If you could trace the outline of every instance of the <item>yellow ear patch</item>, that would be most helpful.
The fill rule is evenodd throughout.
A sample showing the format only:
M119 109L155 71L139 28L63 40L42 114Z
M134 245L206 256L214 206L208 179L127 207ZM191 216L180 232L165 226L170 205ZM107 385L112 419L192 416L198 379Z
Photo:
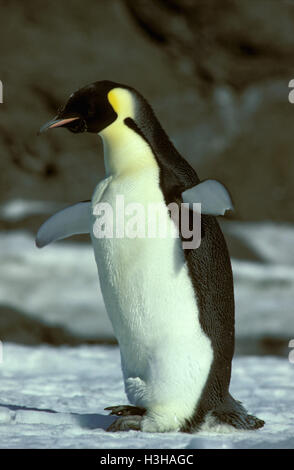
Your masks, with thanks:
M109 102L114 110L120 118L133 117L134 113L134 105L132 92L128 90L123 88L118 88L113 89L109 91L107 96Z
M115 89L109 91L107 97L108 95L108 100L115 112L118 114L118 110L119 106L118 97L116 96Z

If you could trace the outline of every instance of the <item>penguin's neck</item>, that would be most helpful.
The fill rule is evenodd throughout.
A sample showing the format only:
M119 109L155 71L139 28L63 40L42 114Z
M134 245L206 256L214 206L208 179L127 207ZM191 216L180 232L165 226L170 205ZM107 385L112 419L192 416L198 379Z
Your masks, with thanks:
M124 175L133 174L137 172L143 171L148 168L157 166L155 158L147 142L138 134L127 126L123 120L117 120L101 132L100 135L103 141L104 157L106 176L111 176L118 177Z

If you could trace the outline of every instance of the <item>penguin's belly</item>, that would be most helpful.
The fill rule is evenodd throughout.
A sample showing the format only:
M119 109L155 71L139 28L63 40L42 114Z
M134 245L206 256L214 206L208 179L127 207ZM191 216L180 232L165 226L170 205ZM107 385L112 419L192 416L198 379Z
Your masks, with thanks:
M92 234L92 238L102 291L107 311L120 346L122 365L127 395L131 403L147 407L150 401L159 400L158 393L162 400L168 400L170 394L174 394L173 401L183 399L183 394L190 390L187 405L192 412L206 382L212 360L212 350L209 338L204 334L199 321L199 313L195 294L185 261L180 239L174 235L176 230L167 210L164 216L168 229L165 238L156 237L128 238L97 238ZM115 207L117 194L124 195L125 204L136 202L146 207L146 202L163 202L163 196L158 186L144 184L144 189L139 190L141 184L137 180L136 185L125 185L120 182L112 182L105 191L100 201ZM126 216L125 222L131 218Z

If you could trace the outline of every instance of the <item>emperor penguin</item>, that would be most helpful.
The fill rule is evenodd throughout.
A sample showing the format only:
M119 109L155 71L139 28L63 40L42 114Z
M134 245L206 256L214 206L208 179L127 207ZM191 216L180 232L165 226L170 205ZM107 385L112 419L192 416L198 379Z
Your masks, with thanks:
M55 117L41 128L40 132L50 129L65 128L74 133L90 132L98 134L103 139L105 177L95 188L91 201L80 202L55 214L40 227L36 240L37 247L42 247L56 240L80 233L90 233L97 265L104 302L119 345L125 390L130 405L118 405L105 408L118 418L109 426L108 431L140 430L145 432L198 431L207 423L218 425L224 423L238 429L258 429L265 423L247 412L240 402L235 400L229 392L234 344L234 296L232 270L227 247L216 217L232 209L232 201L226 188L216 180L201 181L192 167L178 152L161 126L151 107L141 94L132 87L110 81L99 81L74 91ZM101 219L100 204L114 207L118 196L123 197L125 204L139 204L145 208L153 202L164 208L160 216L169 229L166 236L97 236L95 228ZM168 204L175 204L182 214L184 205L190 217L194 212L194 203L201 203L201 235L197 247L184 246L184 237L168 209Z

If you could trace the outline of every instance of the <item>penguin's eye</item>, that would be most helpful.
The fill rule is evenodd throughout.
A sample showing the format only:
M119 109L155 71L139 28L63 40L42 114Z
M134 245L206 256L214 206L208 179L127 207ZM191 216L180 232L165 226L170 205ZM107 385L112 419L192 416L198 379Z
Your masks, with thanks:
M90 118L94 116L95 114L95 109L94 107L90 107L87 111L87 116Z
M73 133L81 133L87 131L87 125L85 120L83 119L78 119L80 120L73 121L68 127L69 130Z

